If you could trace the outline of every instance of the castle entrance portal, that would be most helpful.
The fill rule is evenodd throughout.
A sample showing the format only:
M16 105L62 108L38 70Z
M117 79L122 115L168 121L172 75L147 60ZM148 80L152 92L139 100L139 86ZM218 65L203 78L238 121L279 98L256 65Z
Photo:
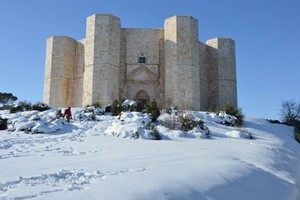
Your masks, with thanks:
M140 90L140 91L136 93L135 100L138 104L138 111L144 110L143 109L147 104L149 100L149 96L147 92L143 90Z

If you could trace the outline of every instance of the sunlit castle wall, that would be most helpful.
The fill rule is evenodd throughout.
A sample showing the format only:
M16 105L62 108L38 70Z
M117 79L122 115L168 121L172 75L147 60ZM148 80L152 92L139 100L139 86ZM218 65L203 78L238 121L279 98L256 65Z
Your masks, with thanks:
M228 38L217 38L208 40L206 44L201 43L198 38L198 20L189 16L174 16L165 20L164 29L143 29L121 28L120 18L107 14L96 14L87 18L86 31L86 37L78 41L68 37L60 36L51 37L47 41L47 47L44 86L44 102L51 106L64 107L83 107L88 105L97 104L104 106L111 104L114 100L131 99L145 105L154 99L158 104L160 108L167 108L175 105L178 109L207 110L222 108L228 103L237 109L237 92L235 50L235 42Z
M121 48L125 48L126 67L125 68L125 78L124 82L126 86L125 89L127 91L122 94L125 96L121 96L121 99L129 98L135 100L143 97L138 95L142 92L148 95L143 98L151 100L155 99L159 105L162 105L162 100L161 91L163 86L159 80L161 71L163 66L160 65L160 39L163 39L163 29L127 29L122 29L122 34L125 41L125 45ZM140 64L139 59L140 55L144 55L145 62Z
M52 106L62 106L66 107L68 106L72 106L73 96L73 92L74 72L76 61L76 47L77 41L71 38L59 36L50 37L47 41L46 58L45 69L44 92L44 102Z
M119 98L119 85L120 63L120 38L121 34L119 18L110 15L106 15L96 14L98 15L93 15L87 18L87 23L85 43L85 65L83 87L83 106L89 105L97 103L104 106L111 104L114 100Z
M175 16L165 20L164 29L165 27L165 99L166 105L176 105L180 109L189 109L200 110L200 81L199 74L200 76L199 55L198 32L198 22L195 18L188 16Z

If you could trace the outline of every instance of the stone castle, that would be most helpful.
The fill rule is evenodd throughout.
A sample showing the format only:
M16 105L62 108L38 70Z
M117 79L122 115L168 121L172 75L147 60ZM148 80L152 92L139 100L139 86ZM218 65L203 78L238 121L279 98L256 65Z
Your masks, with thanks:
M86 37L80 41L64 36L55 36L48 38L47 42L44 87L44 102L51 106L62 107L82 107L98 103L102 106L110 105L114 100L130 99L135 100L143 105L155 99L161 109L176 105L178 109L206 110L224 106L229 104L237 108L237 92L235 50L235 42L228 38L217 38L209 40L205 44L200 42L198 38L198 20L189 16L173 16L165 20L163 29L143 29L121 28L120 18L111 15L103 14L95 14L87 18Z

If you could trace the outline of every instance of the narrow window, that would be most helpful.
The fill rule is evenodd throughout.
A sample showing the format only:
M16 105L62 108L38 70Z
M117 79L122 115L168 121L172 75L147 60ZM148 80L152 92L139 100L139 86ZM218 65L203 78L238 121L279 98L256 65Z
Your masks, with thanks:
M146 63L146 58L144 53L140 53L139 55L138 62L141 63Z

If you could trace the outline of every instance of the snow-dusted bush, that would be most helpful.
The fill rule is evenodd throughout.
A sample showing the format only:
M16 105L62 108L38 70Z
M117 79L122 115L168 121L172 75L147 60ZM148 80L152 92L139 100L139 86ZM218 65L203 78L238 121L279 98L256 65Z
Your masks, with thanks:
M239 127L243 125L244 117L243 113L242 112L241 108L237 109L235 109L232 105L228 104L226 104L225 107L225 109L224 109L226 113L227 114L231 115L235 117L235 122L234 126L238 126Z
M173 114L174 113L170 114L164 113L166 114L164 114L159 117L159 121L160 121L162 125L172 130L179 129L180 129L180 123L177 115Z
M21 121L23 122L16 123L15 126L15 131L23 131L28 133L29 132L30 132L33 127L37 125L37 123L33 121Z
M157 128L155 126L152 130L152 132L150 132L150 133L151 138L149 139L156 140L161 140L161 137Z
M236 117L228 114L227 115L226 111L220 111L218 115L218 117L216 121L218 123L229 126L235 126L236 124Z
M0 117L0 130L6 130L7 128L7 123L8 119Z
M105 133L111 135L119 137L137 139L142 139L159 140L161 137L157 129L156 130L152 124L151 126L151 119L148 114L144 114L139 112L123 112L118 119L120 120L118 121L114 121L105 131Z
M140 125L145 126L150 122L151 122L151 120L149 116L149 115L138 112L122 112L119 119L124 122L131 123L136 123Z
M299 144L300 142L300 133L295 133L294 135L295 139Z
M123 110L122 104L118 102L120 101L116 100L115 100L112 105L111 110L113 116L118 116Z
M36 121L41 120L40 116L37 114L35 114L30 117L29 118L30 121Z
M147 105L146 108L146 113L149 113L151 117L152 121L152 122L156 122L158 117L160 116L160 110L158 108L157 104L155 100L154 100L150 102L151 103Z
M31 129L32 133L36 134L37 133L54 133L60 130L60 127L58 125L48 124L39 124L35 126Z
M73 118L74 120L83 121L94 121L96 120L96 116L93 112L89 112L81 111L79 112L77 112L73 114Z
M144 128L148 130L151 130L149 134L151 137L150 139L155 140L161 140L161 137L157 128L156 124L154 124L150 122L144 127Z
M137 107L137 102L132 100L126 99L125 99L122 104L123 109L127 111L136 111Z
M192 135L196 137L197 138L209 138L210 134L210 131L208 127L204 124L200 125L199 125L195 127L191 130L187 132L189 134L187 135Z
M160 116L158 120L162 126L159 126L158 130L164 129L162 132L167 132L167 135L164 135L168 138L177 137L199 138L208 138L210 134L210 130L209 129L204 123L204 116L207 116L208 114L197 112L185 112L185 113L177 115L173 114L175 113L169 114L165 113ZM208 119L213 120L212 116ZM165 130L166 127L167 130Z
M225 135L232 138L239 138L252 139L254 138L252 134L250 132L241 130L231 130L233 131L226 132Z
M28 111L32 110L32 104L30 102L26 101L20 101L17 105L23 108L21 109L24 111Z
M111 112L112 110L112 106L111 105L107 105L105 108L105 112Z
M83 111L83 112L88 113L94 113L96 115L101 115L105 114L105 109L100 107L90 106L88 107L86 107Z
M105 109L103 108L91 106L89 107L87 107L83 110L81 110L74 112L73 117L74 120L81 121L99 121L99 117L105 114Z
M32 105L32 110L36 110L41 112L44 111L51 109L50 108L47 104L39 102Z
M189 131L193 129L194 127L203 125L205 123L201 120L195 120L193 116L194 115L188 114L183 114L179 116L180 126L181 124L181 130L185 131Z
M294 137L296 141L300 143L300 121L297 120L295 123L294 130Z
M23 112L24 110L25 109L21 106L17 105L10 107L9 111L10 109L10 113L12 113Z
M178 111L176 107L172 107L172 106L168 108L166 112L169 114L173 114L177 115L178 113Z
M100 107L96 107L93 112L95 115L101 115L105 114L105 109Z
M38 111L42 111L40 112L48 110L51 108L49 106L43 103L37 102L39 103L31 104L30 102L24 101L20 101L19 103L11 107L10 108L10 113L15 113L19 112L35 110Z

